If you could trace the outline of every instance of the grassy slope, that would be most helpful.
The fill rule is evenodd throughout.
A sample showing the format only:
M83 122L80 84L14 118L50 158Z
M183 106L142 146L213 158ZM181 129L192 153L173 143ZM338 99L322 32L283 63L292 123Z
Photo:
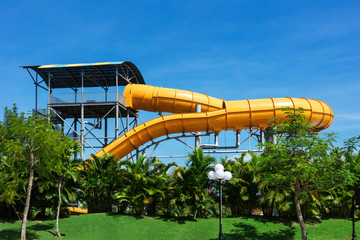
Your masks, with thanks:
M137 219L130 216L126 216L99 214L84 215L74 216L60 221L60 232L67 234L63 239L127 239L125 240L138 239L142 240L151 239L199 239L216 240L218 235L218 219L214 218L195 221L176 222L150 218L146 217L141 219ZM271 220L264 221L261 217L259 218L227 218L223 219L223 225L224 239L228 240L233 239L245 239L250 240L259 239L276 240L301 239L298 225L290 222L275 222ZM345 220L326 220L319 224L312 224L308 225L309 239L321 240L342 239L351 239L351 221ZM55 221L47 221L43 222L30 222L28 225L28 239L58 239L53 236L54 232ZM20 233L20 222L0 224L0 239L19 239Z

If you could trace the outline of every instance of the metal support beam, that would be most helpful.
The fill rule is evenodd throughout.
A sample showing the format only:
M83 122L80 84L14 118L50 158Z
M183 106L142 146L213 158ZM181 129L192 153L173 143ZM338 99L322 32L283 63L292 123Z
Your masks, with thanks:
M104 134L105 138L104 141L105 145L108 145L108 118L105 118L104 120L105 124L103 125L105 125Z
M38 108L37 109L38 105L38 73L36 73L36 77L35 92L35 114L37 114Z
M134 120L135 124L134 122L134 129L137 125L138 127L138 116L136 116ZM136 152L136 159L140 158L139 157L139 150L137 147Z
M171 137L169 136L163 139L162 139L155 141L152 140L151 143L145 146L138 151L141 152L145 152L145 150L151 147L160 143L171 139L175 139L179 141L179 142L183 142L178 140L180 139L178 138L194 137L194 135L193 134L189 135L188 135L183 134L179 136L175 136ZM208 133L200 135L201 136L209 136L210 134L211 133ZM186 144L189 147L193 149L192 147ZM130 156L133 157L133 156L134 155Z
M51 75L49 71L48 74L48 99L47 112L48 116L50 116L50 112L51 96Z
M214 150L210 150L208 151L204 151L204 153L247 153L250 151L246 150L226 150L220 151ZM263 152L263 150L251 150L251 152Z
M75 99L75 103L77 103L77 93L78 89L74 89Z
M185 142L181 140L178 138L173 138L176 140L188 147L192 149L193 151L194 149L195 148Z
M118 67L116 67L116 103L115 107L116 105L115 114L115 138L117 139L119 136L119 108L118 103L119 99L118 88Z
M265 144L264 146L265 140L265 131L263 130L260 131L260 137L261 135L260 140L262 145L260 149L260 150L264 151L265 149Z
M238 149L242 144L246 142L250 142L251 138L253 138L259 142L263 142L265 137L264 136L264 131L260 131L259 135L256 134L256 130L245 129L248 134L247 138L241 142L240 139L240 132L236 132L236 136L235 145L231 146L218 146L219 141L217 132L215 136L214 144L202 144L200 147L204 149L204 153L212 154L217 153L223 154L224 153L246 153L250 151L253 152L264 152L264 147L254 150L245 149L247 150ZM156 147L162 142L172 139L176 140L185 145L191 148L193 148L180 139L180 138L201 136L209 136L212 132L207 132L206 135L203 134L197 135L197 133L189 133L192 135L185 135L185 134L178 136L168 136L163 139L155 141L145 146L138 151L145 152L145 150L155 145ZM158 158L179 158L186 157L186 155L177 155L173 156L155 156ZM226 150L227 149L234 149L232 150ZM220 150L224 148L225 150ZM255 138L256 135L258 138Z
M187 155L170 155L172 156L168 155L170 156L157 156L155 157L160 159L161 158L185 158L189 156Z
M214 138L214 144L203 144L200 146L204 149L234 149L239 148L241 144L240 143L240 132L236 132L236 141L234 146L219 146L218 143L218 133L215 133ZM250 137L249 140L250 142Z
M85 146L84 148L85 140L85 131L84 114L84 73L82 69L81 76L81 132L80 130L81 134L80 139L82 151L81 154L81 160L85 161Z
M126 131L129 131L129 127L130 123L129 118L129 111L127 108L126 115Z
M129 71L130 70L133 76L132 75L132 79L134 76L136 80L136 83L140 83L139 82L136 76L136 75L133 71L131 67L130 67L126 64L125 63L119 66L123 67L121 66L124 65L127 67L127 71Z
M201 137L199 135L202 133L200 132L196 132L195 135L195 148L197 149L201 147ZM199 104L198 103L195 107L195 111L198 113L202 112L201 111L201 105Z
M77 134L77 126L78 118L74 118L74 130L73 130L78 136L79 138L79 134Z
M129 111L127 108L126 113L126 132L130 131L129 130L129 123L130 125L129 120ZM136 156L137 154L138 148L137 150L136 148ZM128 155L127 158L128 159L129 159ZM133 158L132 160L134 161Z
M273 134L273 144L277 144L277 135L275 134ZM276 127L275 126L275 128L276 128Z
M66 120L62 118L54 109L50 108L51 111L52 109L53 113L55 113L63 122L64 123L72 130L75 131L73 132L79 136L79 134L76 129L76 121L74 127L74 128L69 124L65 121Z
M105 118L113 111L114 107L112 108L98 121L94 124L92 124L92 128L85 134L85 136L98 126L104 118Z

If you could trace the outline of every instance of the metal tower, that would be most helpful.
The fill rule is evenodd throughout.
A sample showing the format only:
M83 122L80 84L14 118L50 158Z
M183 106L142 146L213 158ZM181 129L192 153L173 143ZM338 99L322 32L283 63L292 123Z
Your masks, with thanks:
M29 66L22 66L30 75L35 85L35 107L34 111L39 114L47 114L56 125L63 130L66 135L79 140L82 146L81 159L85 161L85 150L89 148L95 153L127 131L138 124L138 112L131 109L126 108L124 97L119 93L119 88L130 83L146 84L139 70L133 63L125 61L126 62L107 62L84 64L49 65ZM38 89L40 88L47 91L47 109L42 110L38 109Z

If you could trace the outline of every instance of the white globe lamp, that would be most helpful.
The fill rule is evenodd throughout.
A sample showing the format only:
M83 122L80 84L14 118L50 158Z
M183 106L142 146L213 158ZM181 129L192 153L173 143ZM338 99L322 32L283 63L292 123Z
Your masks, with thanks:
M222 170L217 170L216 173L216 178L219 179L223 179L224 177L224 171Z
M221 164L216 164L215 167L215 171L222 170L220 171L224 171L224 166Z
M216 179L216 175L215 171L210 171L208 174L208 178L211 180L215 180Z
M231 172L227 171L226 172L225 170L223 179L227 181L229 181L232 177L232 176Z

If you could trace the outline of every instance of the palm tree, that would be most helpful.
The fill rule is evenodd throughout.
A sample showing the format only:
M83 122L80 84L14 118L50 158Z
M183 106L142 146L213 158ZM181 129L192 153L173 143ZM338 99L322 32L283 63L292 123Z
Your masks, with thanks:
M100 158L94 155L89 159L82 164L84 170L81 173L82 191L83 189L88 206L88 212L112 212L112 205L114 202L114 191L119 188L121 183L119 182L120 176L120 164L115 161L115 157L110 155L111 154L106 154Z
M161 202L165 195L164 193L169 178L166 174L167 171L174 163L166 165L154 158L149 159L144 156L139 156L135 163L134 161L126 160L122 162L121 177L123 188L117 190L115 196L119 201L119 203L127 203L132 210L132 213L138 216L144 213L147 214L155 214L158 208L161 208Z
M198 216L203 217L211 215L216 208L214 200L209 195L207 191L210 187L210 185L207 174L210 170L210 164L216 163L216 159L211 156L204 156L202 149L195 149L192 154L189 155L185 168L178 166L173 173L173 180L171 184L171 199L169 202L169 207L172 216L180 217L181 216L196 218Z
M245 154L242 154L241 157L230 160L226 158L221 160L226 170L230 171L233 175L232 179L224 186L224 190L225 204L229 206L233 215L237 215L244 214L250 215L253 210L259 207L258 200L258 192L259 192L256 180L257 169L257 165L260 158L260 155L251 154L252 158L248 163L244 161Z

